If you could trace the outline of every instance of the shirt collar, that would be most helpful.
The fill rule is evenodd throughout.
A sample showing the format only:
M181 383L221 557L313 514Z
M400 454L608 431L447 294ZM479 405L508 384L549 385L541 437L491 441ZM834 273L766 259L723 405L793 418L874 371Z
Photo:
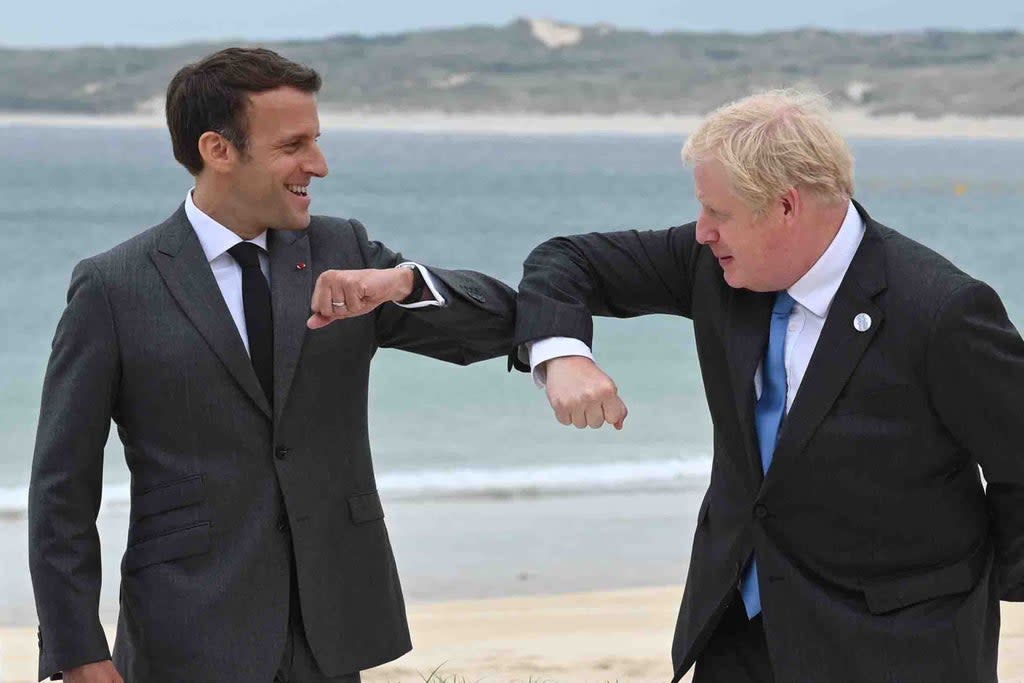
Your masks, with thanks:
M192 195L194 188L187 193L185 201L185 211L188 219L197 235L207 260L211 262L228 251L234 245L244 241L240 236L218 222L198 208L195 204ZM267 230L256 237L248 241L266 250L267 246Z
M793 285L788 289L788 293L802 306L821 319L825 317L849 266L853 259L865 232L864 223L851 200L844 221L832 242L815 264Z

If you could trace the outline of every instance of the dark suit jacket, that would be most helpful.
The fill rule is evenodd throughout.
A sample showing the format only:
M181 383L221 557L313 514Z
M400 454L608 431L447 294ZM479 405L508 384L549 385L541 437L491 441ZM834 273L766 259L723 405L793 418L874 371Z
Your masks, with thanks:
M367 430L367 381L372 358L379 347L397 347L462 365L507 352L514 321L514 293L507 285L473 272L430 269L448 295L447 307L407 310L387 303L372 314L308 331L309 302L317 276L326 269L388 268L402 258L368 237L359 222L318 216L301 232L270 231L269 245L275 340L273 412L263 392L193 229L181 208L166 222L101 255L82 261L74 271L65 311L57 329L45 382L29 500L30 560L40 624L40 677L110 656L97 614L100 581L100 556L95 520L100 502L103 448L113 418L131 471L131 516L127 549L123 557L120 607L114 661L129 683L167 683L271 680L281 660L289 609L290 547L294 552L303 619L311 648L326 675L362 670L400 656L411 648L401 590L374 478Z
M711 483L699 511L688 578L674 637L673 659L677 680L691 667L736 589L745 563L756 552L766 633L777 681L835 683L877 681L966 683L996 680L999 599L1024 600L1024 344L992 289L967 275L935 253L871 219L858 204L867 232L836 296L792 409L784 422L770 471L762 477L754 423L754 373L766 347L773 295L729 288L711 251L695 241L695 223L662 231L595 234L553 239L537 248L527 260L519 296L516 344L551 336L570 336L591 343L593 314L629 317L651 312L690 317L715 434ZM853 318L864 311L874 322L865 333L854 329ZM987 495L979 478L979 464L988 483Z

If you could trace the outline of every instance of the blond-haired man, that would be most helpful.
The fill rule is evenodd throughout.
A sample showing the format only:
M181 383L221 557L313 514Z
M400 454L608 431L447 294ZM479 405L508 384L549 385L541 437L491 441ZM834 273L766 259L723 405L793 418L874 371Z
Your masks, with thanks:
M765 681L841 683L875 681L970 683L995 680L1000 600L1024 600L1024 422L1021 418L1024 344L994 291L928 249L873 220L853 198L853 158L815 97L773 91L746 98L712 113L683 148L693 168L701 212L696 222L660 231L591 234L551 239L528 256L520 286L516 335L561 424L622 427L627 412L613 382L591 359L592 315L627 317L660 312L691 317L714 430L714 456L710 487L701 506L672 652L676 681L696 663L695 683Z

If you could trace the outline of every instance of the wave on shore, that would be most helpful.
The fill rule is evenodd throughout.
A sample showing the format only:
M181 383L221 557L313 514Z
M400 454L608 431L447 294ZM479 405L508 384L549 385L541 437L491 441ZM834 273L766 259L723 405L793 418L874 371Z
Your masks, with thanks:
M399 501L484 498L493 499L532 496L649 491L656 490L698 488L705 485L710 472L711 459L707 457L643 461L626 461L592 464L584 463L539 467L515 468L462 468L442 470L438 469L385 473L377 477L379 490L387 500ZM21 518L27 511L28 486L0 488L0 518ZM129 483L107 485L103 492L103 506L108 509L127 508L130 498Z

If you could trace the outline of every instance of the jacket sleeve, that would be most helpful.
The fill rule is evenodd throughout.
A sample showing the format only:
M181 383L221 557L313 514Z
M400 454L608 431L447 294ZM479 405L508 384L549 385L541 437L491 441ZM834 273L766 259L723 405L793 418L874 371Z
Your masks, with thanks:
M624 318L653 313L665 313L690 317L693 275L700 250L695 234L695 224L657 231L629 231L585 234L548 240L533 250L524 263L524 274L519 286L518 313L515 336L515 345L550 337L572 337L592 345L593 315Z
M972 281L963 285L951 295L937 316L930 342L927 368L930 390L936 410L949 431L980 466L987 482L987 497L995 543L995 571L1002 600L1024 601L1024 341L1010 320L997 294L984 283Z
M400 349L462 365L507 354L510 347L515 318L516 300L515 291L499 280L477 272L465 270L448 270L425 265L446 301L445 306L410 309L387 303L376 310L377 343L380 347ZM350 220L368 268L391 268L407 259L378 242L369 240L361 222Z
M39 679L79 665L110 658L110 652L98 615L101 574L100 546L95 520L101 503L103 451L109 432L119 378L119 356L113 316L98 270L90 261L82 261L73 272L66 307L57 328L45 377L29 490L29 561L39 621Z

